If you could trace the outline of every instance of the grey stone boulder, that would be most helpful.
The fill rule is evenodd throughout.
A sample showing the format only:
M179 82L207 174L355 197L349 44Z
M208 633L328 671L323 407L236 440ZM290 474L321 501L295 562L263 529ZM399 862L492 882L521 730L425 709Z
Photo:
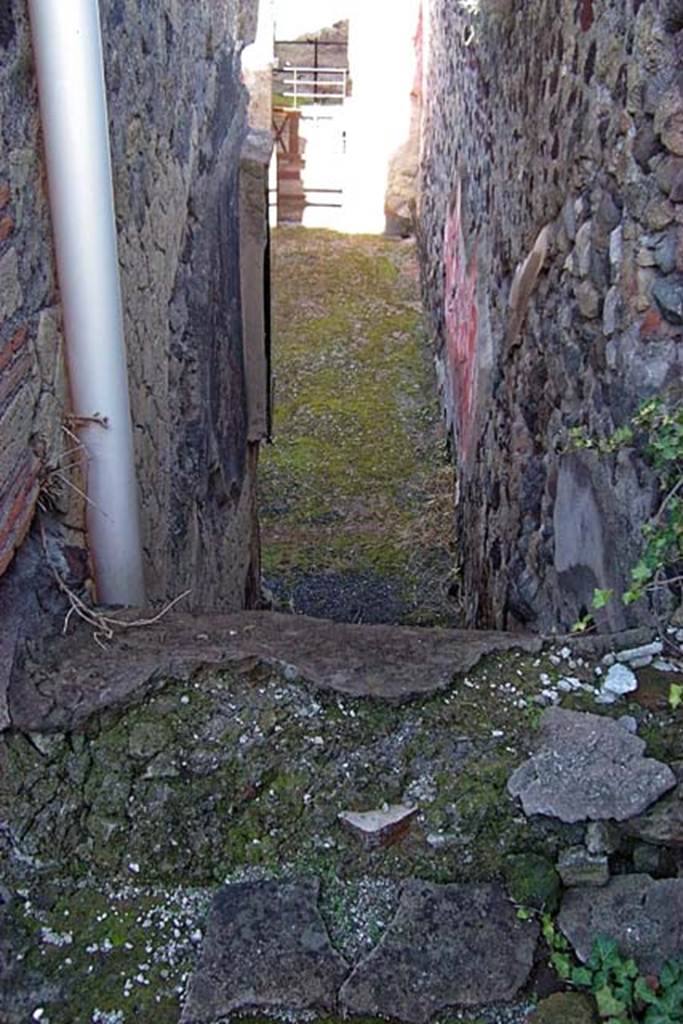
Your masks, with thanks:
M511 999L526 982L532 967L539 929L535 922L518 920L513 908L500 885L438 885L412 880L404 886L397 913L379 944L355 969L340 992L340 1004L345 1012L367 1016L381 1016L417 1024L424 1024L445 1008L477 1006Z
M338 990L348 972L347 965L332 947L317 906L319 882L313 880L294 883L266 881L225 886L216 893L210 913L199 966L191 979L181 1018L181 1024L209 1024L216 1019L244 1010L330 1010L334 1008Z
M680 783L675 789L642 814L628 820L624 823L623 828L625 833L649 843L670 847L683 847L683 783Z
M676 784L675 776L667 765L644 756L645 742L607 717L552 707L546 710L541 719L536 752L513 773L508 782L509 794L521 799L525 815L541 814L558 818L566 824L587 820L624 820L640 813Z
M683 953L683 879L654 880L647 874L634 874L615 877L604 888L572 889L564 897L558 920L559 926L582 961L588 960L595 939L604 936L616 940L623 955L633 956L642 971L648 973L658 973L666 959Z

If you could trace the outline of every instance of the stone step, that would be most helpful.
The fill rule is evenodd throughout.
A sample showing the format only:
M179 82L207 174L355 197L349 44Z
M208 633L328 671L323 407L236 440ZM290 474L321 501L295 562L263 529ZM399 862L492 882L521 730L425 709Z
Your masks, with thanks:
M312 1011L380 1016L413 1024L426 1024L437 1012L452 1007L481 1006L512 999L527 982L533 965L540 927L533 921L519 921L502 885L436 885L411 879L404 885L396 914L378 945L352 969L333 948L317 905L320 884L315 880L295 882L256 882L225 886L216 894L209 916L200 963L191 980L180 1024L209 1024L235 1012Z
M411 878L403 886L396 912L377 945L354 965L348 965L332 945L318 907L319 881L315 879L292 882L263 881L227 885L218 890L209 913L199 965L190 979L180 1024L209 1024L233 1013L305 1011L388 1019L413 1024L426 1024L445 1011L489 1006L514 1000L528 983L535 963L540 930L537 920L521 920L501 884L434 884ZM558 922L582 962L588 961L597 936L616 938L624 955L635 957L641 972L657 975L667 957L679 956L683 947L683 879L654 880L645 874L616 877L603 890L572 890L565 895Z
M539 637L498 632L337 623L327 620L268 612L252 612L195 616L173 612L156 622L137 628L120 628L104 650L94 642L92 631L83 625L75 635L55 640L42 662L28 662L10 685L8 705L12 727L27 732L65 732L80 727L92 715L109 707L123 707L145 696L160 679L186 679L202 666L220 667L252 660L276 667L290 680L298 678L317 688L351 696L401 702L448 688L456 676L467 673L484 655L516 649L536 653L543 645ZM128 621L135 621L135 613L128 613Z

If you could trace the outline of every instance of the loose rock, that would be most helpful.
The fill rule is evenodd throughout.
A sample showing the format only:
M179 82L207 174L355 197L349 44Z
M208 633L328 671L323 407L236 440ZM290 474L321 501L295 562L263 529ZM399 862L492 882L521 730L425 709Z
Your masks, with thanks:
M649 843L672 847L683 848L683 784L679 784L672 792L664 797L646 812L628 820L624 824L624 831L628 834Z
M414 1024L423 1024L444 1008L456 1006L478 1006L511 999L527 980L532 966L539 929L535 921L520 922L501 886L434 885L413 880L404 887L396 916L376 949L356 967L340 993L341 1006L349 1013L394 1018Z
M640 660L647 657L654 657L662 653L663 645L661 641L654 641L651 643L632 648L630 648L617 652L616 657L619 662L628 663Z
M538 751L514 772L507 784L511 796L520 797L526 814L543 814L560 818L564 822L612 819L622 821L643 811L660 796L675 785L675 775L664 763L643 757L645 743L608 718L553 707L546 710L541 717Z
M609 668L604 680L602 687L602 693L609 693L619 696L636 690L638 685L636 676L631 669L622 664L618 663Z
M388 846L399 841L408 833L412 821L417 813L417 806L393 805L384 809L365 812L355 812L349 811L341 812L338 816L340 822L354 833L368 849Z
M608 857L603 853L592 853L582 846L574 846L561 853L558 860L557 869L564 885L568 887L575 886L603 886L609 881L609 872Z

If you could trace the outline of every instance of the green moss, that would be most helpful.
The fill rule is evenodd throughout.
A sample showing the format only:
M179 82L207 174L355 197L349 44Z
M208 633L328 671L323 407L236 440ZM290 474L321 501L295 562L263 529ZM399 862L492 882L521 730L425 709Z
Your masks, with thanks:
M207 901L196 901L192 917L174 903L174 898L134 890L108 894L88 886L64 892L46 908L36 899L27 902L15 901L11 906L15 948L23 949L19 969L15 971L8 999L25 999L28 993L37 991L46 1016L55 1024L90 1024L95 1008L103 1012L123 1011L125 1019L148 1024L177 1024L180 1010L178 987L195 960L195 949L189 933L201 922ZM16 937L21 932L26 939L20 948Z
M286 229L276 233L274 358L275 362L275 442L261 458L263 565L268 574L291 570L376 572L405 578L407 595L429 595L431 606L442 600L437 579L448 574L453 560L451 505L435 504L434 495L452 487L442 474L444 465L431 359L422 334L410 246L381 239L346 239L326 233ZM431 518L435 528L427 533L413 528Z
M561 892L561 883L553 863L545 857L532 853L526 853L509 856L505 863L505 876L509 893L513 900L521 906L551 913L555 912L558 906Z

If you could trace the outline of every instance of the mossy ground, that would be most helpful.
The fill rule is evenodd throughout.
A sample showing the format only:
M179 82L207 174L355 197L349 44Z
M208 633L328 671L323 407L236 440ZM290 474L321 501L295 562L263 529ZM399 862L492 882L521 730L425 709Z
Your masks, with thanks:
M185 983L195 963L210 896L223 880L316 875L321 881L321 910L334 944L350 962L377 943L392 916L403 879L415 876L438 882L509 880L521 854L533 853L534 872L543 856L552 866L560 850L582 840L584 829L541 818L526 819L505 789L509 774L527 755L540 709L535 699L548 679L552 684L568 667L547 654L537 657L514 653L489 658L443 693L398 706L322 693L259 668L206 673L189 682L172 681L127 710L99 715L79 734L29 737L11 733L2 740L0 784L0 853L5 857L0 882L15 896L0 915L0 954L12 964L0 982L0 1006L8 1006L7 1024L22 1024L40 1006L52 1024L176 1024ZM409 835L397 845L368 853L336 820L341 809L368 810L396 800L417 802L419 815ZM616 717L627 710L637 717L640 731L672 759L681 758L681 712L621 704L601 710ZM517 898L535 906L533 877L516 879ZM596 711L594 697L566 694L562 704ZM571 669L590 678L594 669L588 664Z
M448 622L454 615L446 596L455 560L452 521L452 473L444 450L431 355L423 332L413 243L292 228L278 228L274 235L274 444L264 450L261 462L261 511L264 573L286 605L290 600L296 610L306 610L291 583L304 577L328 578L330 589L343 587L346 574L365 574L389 581L401 594L399 620ZM383 617L378 600L373 608L357 608L357 618ZM383 618L396 616L393 606Z

